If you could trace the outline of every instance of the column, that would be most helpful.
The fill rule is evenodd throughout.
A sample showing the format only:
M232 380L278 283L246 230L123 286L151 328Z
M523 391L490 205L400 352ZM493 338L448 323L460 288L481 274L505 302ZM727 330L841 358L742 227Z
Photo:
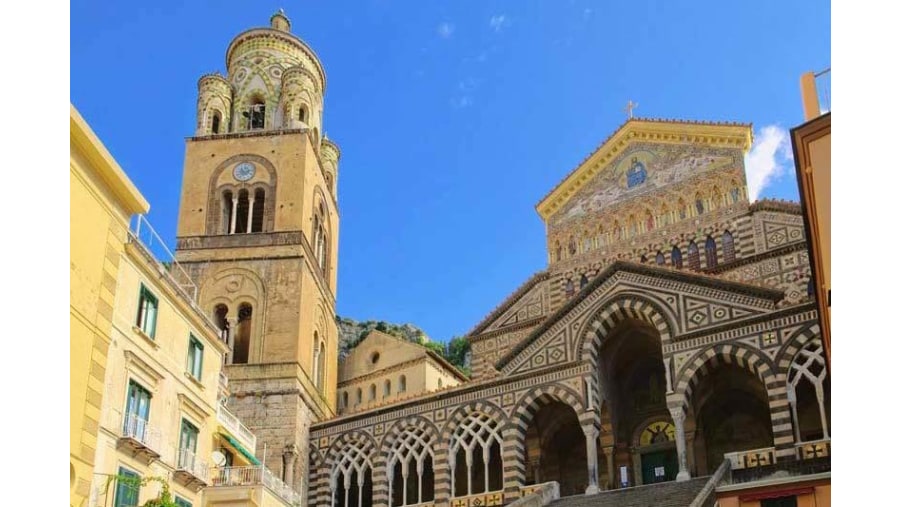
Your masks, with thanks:
M536 458L529 461L529 466L531 467L535 484L542 484L541 478L540 469L540 458Z
M452 495L451 468L451 464L455 458L454 456L449 456L448 447L448 443L439 441L434 450L435 454L433 463L434 475L435 506L448 506Z
M687 466L686 440L684 427L685 415L683 407L675 407L669 409L675 425L676 433L676 443L679 466L679 471L676 477L676 481L685 481L690 479L690 475Z
M283 473L283 480L285 484L293 489L294 473L294 466L297 455L297 449L294 444L290 444L285 447L283 454L283 460L284 464Z
M604 448L607 465L608 475L608 481L607 487L611 489L616 488L616 471L614 467L614 447Z
M585 493L587 496L599 493L598 478L598 471L597 442L598 430L593 424L586 426L582 426L586 441L587 470L589 483Z
M232 196L232 206L231 221L229 229L229 234L235 234L238 199L237 192L234 192Z
M249 233L252 232L253 211L254 207L254 197L252 194L249 196L248 219L247 224L247 228L245 232Z
M238 318L231 318L227 319L228 325L228 332L227 341L228 349L227 360L227 364L233 364L233 360L235 340L235 335L237 326Z
M830 439L827 417L824 401L824 390L822 382L820 381L815 384L815 390L820 412L821 423L823 432L823 439ZM799 424L797 424L798 428Z
M525 445L525 439L524 430L517 424L512 424L502 431L501 464L502 484L505 502L514 501L520 497L520 489L525 483L526 476Z

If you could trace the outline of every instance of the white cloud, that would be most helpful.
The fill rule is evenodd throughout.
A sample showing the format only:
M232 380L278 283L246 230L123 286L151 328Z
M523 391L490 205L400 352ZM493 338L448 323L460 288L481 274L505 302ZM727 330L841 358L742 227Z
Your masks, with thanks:
M745 158L745 162L749 199L752 202L758 199L761 192L777 179L787 173L792 166L793 157L789 135L786 130L776 125L770 125L762 128L756 133L753 147Z
M504 13L499 15L495 15L491 17L489 23L492 29L496 32L500 32L510 24L509 20Z
M453 98L451 101L451 105L455 108L459 109L467 107L472 105L472 100L470 96L465 95L458 98Z
M439 24L437 28L437 32L439 36L445 39L451 37L455 29L454 25L448 22L444 22Z

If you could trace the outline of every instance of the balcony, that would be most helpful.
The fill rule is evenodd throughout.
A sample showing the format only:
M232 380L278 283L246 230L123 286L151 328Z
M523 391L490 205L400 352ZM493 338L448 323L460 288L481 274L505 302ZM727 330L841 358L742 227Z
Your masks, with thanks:
M256 436L234 415L227 410L223 405L219 404L217 410L217 419L220 425L238 440L238 442L252 452L256 451Z
M209 501L209 505L215 505L219 503L227 503L230 498L247 498L243 495L233 495L238 490L260 488L270 492L287 505L294 506L299 506L301 501L301 495L285 484L269 470L262 466L247 466L245 467L222 467L210 469L210 482L204 494ZM265 492L260 490L260 494Z
M779 476L784 477L795 477L822 474L830 471L830 439L807 442L795 443L796 459L782 462L776 462L774 454L774 448L766 448L725 454L725 458L731 462L730 478L724 482L732 484L740 484L764 480Z
M160 450L161 434L159 430L153 427L145 420L134 414L122 414L118 412L112 412L112 416L118 429L117 449L129 453L132 457L146 463L160 458Z
M771 465L775 462L775 447L767 447L758 449L728 453L723 456L730 461L732 470L739 470L766 466Z
M209 468L207 464L197 459L195 453L188 449L179 449L177 455L177 465L174 474L174 480L180 484L197 492L208 485L209 477Z

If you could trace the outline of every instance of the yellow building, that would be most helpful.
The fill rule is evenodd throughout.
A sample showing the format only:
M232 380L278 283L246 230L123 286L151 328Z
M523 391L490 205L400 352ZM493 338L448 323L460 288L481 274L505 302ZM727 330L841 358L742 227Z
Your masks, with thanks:
M158 238L141 215L129 232L119 267L110 346L105 378L105 392L95 466L96 505L131 505L157 497L160 485L150 484L136 490L123 482L107 481L106 477L160 477L169 483L172 492L182 505L200 505L198 491L209 484L209 468L217 417L221 366L227 349L221 332L194 303L195 289L186 280L178 263L162 264L145 245L158 243Z
M467 380L465 376L438 354L424 347L382 332L375 330L356 346L339 366L338 396L340 413L349 413L369 409L420 395L432 391L455 386Z
M132 214L148 212L149 206L76 109L70 105L70 499L70 505L74 507L85 505L91 489L101 407L104 401L104 376L106 370L120 262L127 236L128 222Z

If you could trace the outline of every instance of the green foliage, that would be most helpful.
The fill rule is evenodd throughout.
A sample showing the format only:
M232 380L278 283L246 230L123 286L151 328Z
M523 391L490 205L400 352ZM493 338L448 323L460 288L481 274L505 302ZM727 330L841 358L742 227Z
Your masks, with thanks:
M142 478L119 475L112 475L107 477L107 480L104 491L104 495L108 494L111 483L119 482L128 485L134 488L140 488L154 482L160 483L161 489L158 496L145 502L141 507L179 507L175 502L168 483L164 478L155 476Z

